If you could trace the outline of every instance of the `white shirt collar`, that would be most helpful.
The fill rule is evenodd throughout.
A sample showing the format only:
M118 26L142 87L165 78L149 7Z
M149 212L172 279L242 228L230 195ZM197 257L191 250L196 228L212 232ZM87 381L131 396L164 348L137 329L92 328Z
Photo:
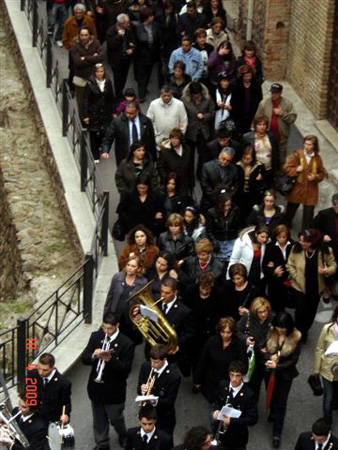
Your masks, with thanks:
M167 307L166 314L167 314L174 304L177 299L177 296L175 296L175 298L169 303L165 303Z
M56 369L54 369L48 377L43 377L48 381L46 382L50 382L51 380L54 376L56 372Z
M322 449L324 450L328 443L331 437L331 433L330 433L327 438L325 442L322 445ZM315 443L315 450L318 450L319 446L319 444L317 443Z
M25 422L31 418L34 414L35 413L32 413L26 416L22 415L21 414L22 421Z
M119 328L114 332L116 333L114 333L110 336L109 341L110 343L114 341L117 337L119 333Z
M145 433L145 432L142 428L141 426L141 437L143 440L143 436L146 435L147 435L148 439L147 443L148 441L148 444L150 440L154 434L156 430L156 427L154 427L154 429L149 433Z
M233 392L232 396L235 397L239 392L242 388L244 384L243 382L237 387L233 387L230 382L229 387L229 389L232 388Z
M154 373L157 373L159 378L160 376L161 375L168 365L168 363L167 359L161 369L157 370L154 369Z

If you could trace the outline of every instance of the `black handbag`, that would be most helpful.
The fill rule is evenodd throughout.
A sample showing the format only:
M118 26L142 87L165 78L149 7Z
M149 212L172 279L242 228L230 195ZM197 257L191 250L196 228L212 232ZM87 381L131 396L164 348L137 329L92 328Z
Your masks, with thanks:
M282 175L276 182L275 188L280 194L284 196L290 193L292 190L297 180L297 177L293 177L286 175Z
M120 219L118 219L114 224L112 230L112 235L114 239L120 241L124 241L125 235L125 229Z
M321 384L320 377L314 374L313 374L309 376L308 381L309 384L315 396L319 396L323 395L323 388Z

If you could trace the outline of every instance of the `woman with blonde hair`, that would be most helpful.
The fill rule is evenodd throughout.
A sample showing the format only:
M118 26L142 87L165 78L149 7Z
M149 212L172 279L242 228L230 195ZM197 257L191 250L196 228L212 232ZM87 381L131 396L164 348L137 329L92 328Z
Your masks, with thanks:
M318 198L319 192L318 185L324 178L325 171L322 160L319 154L318 138L313 135L304 136L302 148L289 156L283 169L286 175L292 177L296 177L296 181L290 193L286 196L287 204L285 216L285 223L292 229L292 221L300 204L304 205L303 206L302 229L309 227L314 215L314 209L318 202Z
M169 252L175 256L177 262L177 266L180 267L184 263L186 259L194 254L194 243L192 238L184 234L184 219L180 214L174 213L169 216L167 223L168 231L161 233L158 240L158 246L161 250L165 250Z
M129 318L129 298L147 284L147 280L143 275L144 271L139 256L134 255L128 258L126 264L122 270L114 275L111 282L104 308L104 314L111 312L119 316L120 328L122 332L133 340L136 345L142 342L142 338L140 334L137 330L134 330Z
M265 369L265 362L266 360L264 351L266 344L267 336L271 325L272 315L270 302L265 297L256 297L251 304L249 312L243 315L237 325L240 334L246 341L247 346L252 345L254 346L255 358L255 367L250 380L249 385L256 395L257 401L259 397L260 389L262 381L264 380L266 385L268 381L268 374Z

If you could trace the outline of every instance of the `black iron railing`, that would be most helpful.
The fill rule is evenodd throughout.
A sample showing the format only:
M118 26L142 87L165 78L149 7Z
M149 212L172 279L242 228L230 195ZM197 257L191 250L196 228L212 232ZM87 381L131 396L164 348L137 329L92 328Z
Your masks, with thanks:
M46 86L51 89L62 120L62 135L68 138L74 157L80 173L80 190L87 194L95 220L95 228L92 241L91 250L86 256L85 262L48 298L40 304L38 308L27 317L18 319L17 326L0 334L0 361L8 388L18 385L23 387L27 365L45 350L51 351L61 343L81 322L92 323L92 304L94 285L98 275L102 258L107 255L109 202L109 192L105 191L97 170L91 151L87 132L82 126L78 116L76 104L72 97L61 62L51 38L48 34L46 19L41 4L36 0L20 0L21 10L25 12L28 21L32 32L32 45L37 48L46 73ZM4 390L0 387L0 393Z

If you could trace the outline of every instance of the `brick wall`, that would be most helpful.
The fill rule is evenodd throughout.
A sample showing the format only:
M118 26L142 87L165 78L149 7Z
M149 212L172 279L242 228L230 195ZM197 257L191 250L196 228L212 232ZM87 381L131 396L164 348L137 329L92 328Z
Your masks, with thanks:
M331 49L332 45L333 26L335 2L332 0L296 0L292 2L290 30L287 78L309 108L318 119L325 118L326 114L327 100L327 86L329 74Z

